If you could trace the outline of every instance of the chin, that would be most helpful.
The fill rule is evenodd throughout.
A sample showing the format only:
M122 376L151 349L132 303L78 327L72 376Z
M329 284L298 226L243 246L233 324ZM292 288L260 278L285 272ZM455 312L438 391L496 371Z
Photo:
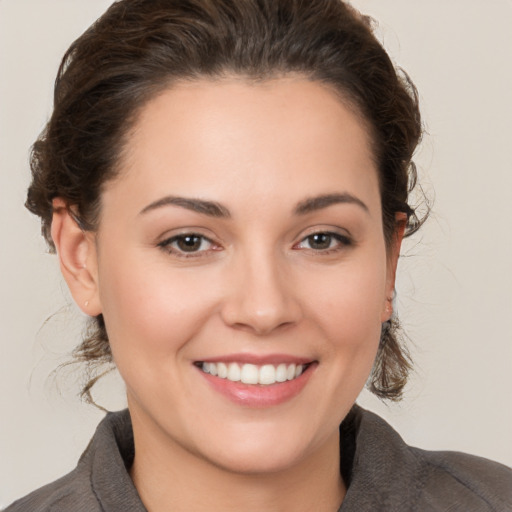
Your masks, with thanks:
M255 475L259 474L264 475L280 473L296 466L300 461L301 457L297 451L291 452L280 451L265 449L260 449L256 451L248 450L246 446L231 447L231 451L226 451L222 454L213 454L209 462L221 469L228 472L243 475Z
M300 465L301 461L308 459L326 440L321 436L309 435L300 428L268 428L270 425L245 425L235 429L226 429L222 439L210 439L207 446L202 447L201 452L212 464L229 472L241 474L275 474Z

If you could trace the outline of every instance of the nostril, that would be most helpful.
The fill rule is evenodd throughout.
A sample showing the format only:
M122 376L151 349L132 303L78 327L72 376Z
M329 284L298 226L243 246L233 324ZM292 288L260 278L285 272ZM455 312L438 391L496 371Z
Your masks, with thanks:
M296 323L293 321L282 321L276 318L271 318L263 316L255 316L251 318L247 318L242 322L235 322L230 324L230 327L240 330L252 332L258 335L262 336L279 331L285 330Z

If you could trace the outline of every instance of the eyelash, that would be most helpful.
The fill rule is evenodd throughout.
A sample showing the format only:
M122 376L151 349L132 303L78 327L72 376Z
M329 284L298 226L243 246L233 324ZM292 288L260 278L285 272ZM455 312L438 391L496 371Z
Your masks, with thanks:
M326 255L334 253L344 249L344 248L352 246L353 242L348 236L339 234L339 233L327 231L319 231L310 234L303 238L299 243L294 246L300 249L300 245L308 241L318 236L324 236L329 238L329 242L335 241L337 242L335 247L330 247L331 244L329 243L329 247L322 249L305 248L320 255Z
M186 233L177 235L158 243L158 247L168 253L181 258L191 258L200 257L209 250L215 250L213 249L209 249L198 251L188 251L178 248L172 246L175 244L185 240L195 238L200 240L200 244L199 249L205 243L207 243L214 247L216 246L213 241L203 235L196 233Z
M161 249L170 254L180 258L194 258L203 257L205 253L214 250L219 247L213 241L201 234L192 232L174 236L163 241L158 244ZM318 255L327 255L338 252L353 245L353 241L347 236L335 232L325 231L320 231L309 234L305 237L297 244L293 246L293 250L298 250L303 249L314 252ZM311 243L314 237L320 236L327 237L329 243L327 248L320 249L301 247L301 245L308 242ZM186 242L187 239L197 239L196 244L199 240L199 245L198 250L187 251L175 246L181 242ZM207 249L200 249L205 243L210 245ZM336 242L335 246L331 247L333 241Z

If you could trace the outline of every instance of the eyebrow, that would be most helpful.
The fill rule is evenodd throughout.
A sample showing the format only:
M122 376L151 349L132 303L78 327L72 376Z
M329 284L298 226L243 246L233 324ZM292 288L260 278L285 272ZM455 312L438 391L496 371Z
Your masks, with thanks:
M227 208L216 202L192 198L187 198L175 196L167 196L151 203L142 210L141 210L140 214L144 214L150 211L166 206L178 206L202 214L212 217L221 218L228 218L231 216Z
M369 213L369 210L366 204L358 198L348 193L334 193L332 194L326 194L308 198L298 203L294 211L295 215L304 215L330 206L336 204L355 204L362 208L365 212Z
M204 200L193 198L188 198L176 196L167 196L151 203L141 210L140 214L144 214L150 211L167 206L178 206L208 216L218 218L232 218L229 210L218 202ZM335 204L355 204L362 208L365 212L370 212L365 203L356 197L348 193L334 193L332 194L326 194L308 198L298 203L294 210L294 215L305 215L328 207Z

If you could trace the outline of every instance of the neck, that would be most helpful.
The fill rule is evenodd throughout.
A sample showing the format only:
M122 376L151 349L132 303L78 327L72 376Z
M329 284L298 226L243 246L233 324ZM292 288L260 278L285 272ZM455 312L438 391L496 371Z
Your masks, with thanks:
M232 512L241 510L252 512L264 510L268 512L304 512L314 510L318 512L336 512L343 501L346 489L340 475L339 452L339 436L337 432L312 454L291 467L268 473L238 473L215 465L190 452L161 432L152 431L140 422L140 418L132 416L136 454L130 473L135 486L148 512L190 512L215 511Z

